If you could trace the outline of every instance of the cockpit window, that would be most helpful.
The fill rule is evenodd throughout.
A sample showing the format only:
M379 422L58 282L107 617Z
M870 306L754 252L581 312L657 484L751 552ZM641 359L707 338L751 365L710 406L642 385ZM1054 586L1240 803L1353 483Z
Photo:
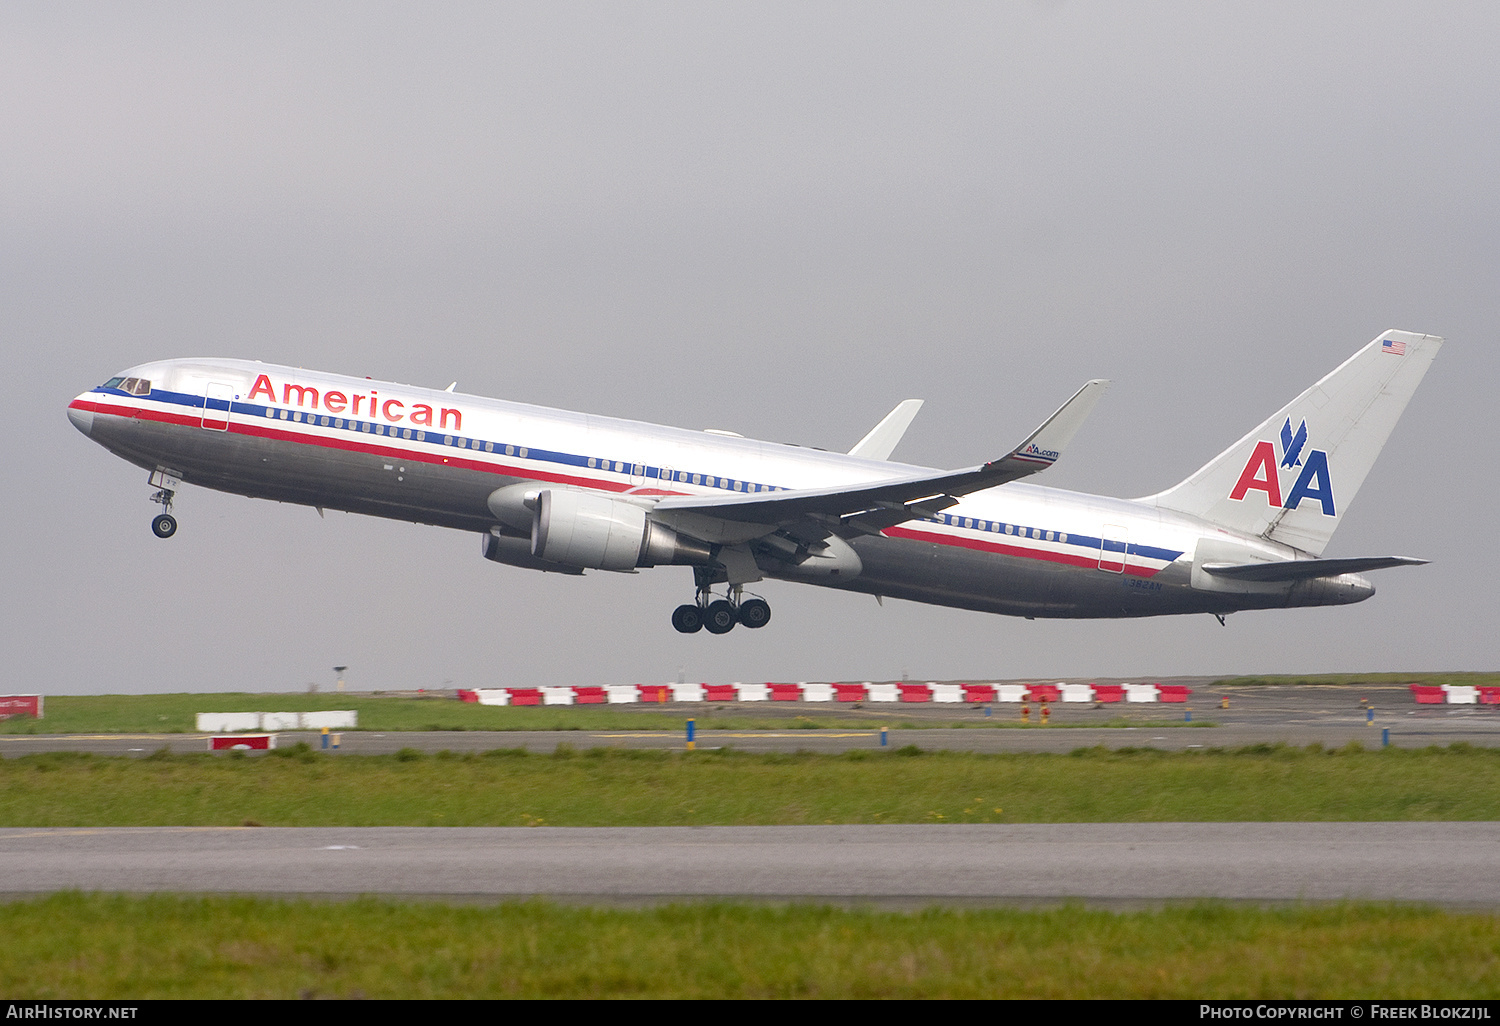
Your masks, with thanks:
M148 395L151 390L150 380L131 377L122 379L111 379L119 383L115 387L130 394L140 396Z
M107 388L114 388L119 387L124 379L120 377L112 377L100 387Z

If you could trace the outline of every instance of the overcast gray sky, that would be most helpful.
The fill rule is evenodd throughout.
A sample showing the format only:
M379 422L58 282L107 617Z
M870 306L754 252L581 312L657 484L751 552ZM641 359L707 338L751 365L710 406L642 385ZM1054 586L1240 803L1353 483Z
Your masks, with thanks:
M1500 7L1492 3L422 3L10 3L0 6L0 331L9 374L2 691L63 693L330 687L335 663L361 688L698 680L972 678L1495 668L1497 292L1500 288ZM1411 554L1433 565L1376 574L1377 596L1353 607L1134 621L1028 621L765 582L775 618L766 630L678 636L667 615L692 592L687 568L563 578L485 563L473 535L183 489L174 540L152 538L146 475L76 433L63 413L70 398L132 363L179 356L243 357L418 383L586 411L846 450L900 398L928 400L896 457L945 469L997 457L1091 376L1115 384L1045 484L1113 495L1145 495L1178 481L1387 327L1449 338L1326 554Z

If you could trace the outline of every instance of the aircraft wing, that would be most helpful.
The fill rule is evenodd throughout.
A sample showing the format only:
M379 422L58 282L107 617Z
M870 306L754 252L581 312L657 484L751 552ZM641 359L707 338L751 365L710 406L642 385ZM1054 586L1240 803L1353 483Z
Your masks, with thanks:
M818 537L840 530L871 534L911 519L928 518L959 501L960 496L995 487L1046 469L1055 462L1102 395L1108 381L1092 380L1082 388L1018 446L1003 457L980 466L962 470L897 478L829 489L806 489L727 496L668 496L655 505L657 516L683 514L764 527L765 533L803 523L811 529L805 533Z

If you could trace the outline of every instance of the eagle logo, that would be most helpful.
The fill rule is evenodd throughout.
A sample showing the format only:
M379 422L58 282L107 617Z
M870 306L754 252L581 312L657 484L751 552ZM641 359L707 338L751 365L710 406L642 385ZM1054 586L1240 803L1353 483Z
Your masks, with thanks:
M1289 417L1280 432L1283 454L1280 465L1284 468L1290 468L1301 465L1301 453L1307 441L1308 431L1305 418L1301 423L1294 436Z

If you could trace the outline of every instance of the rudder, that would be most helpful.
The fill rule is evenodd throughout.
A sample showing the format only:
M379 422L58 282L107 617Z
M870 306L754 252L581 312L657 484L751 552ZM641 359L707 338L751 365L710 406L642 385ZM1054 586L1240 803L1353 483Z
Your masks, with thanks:
M1441 337L1391 330L1382 334L1282 409L1178 485L1140 501L1196 516L1233 530L1287 544L1316 556L1321 554L1443 342Z

